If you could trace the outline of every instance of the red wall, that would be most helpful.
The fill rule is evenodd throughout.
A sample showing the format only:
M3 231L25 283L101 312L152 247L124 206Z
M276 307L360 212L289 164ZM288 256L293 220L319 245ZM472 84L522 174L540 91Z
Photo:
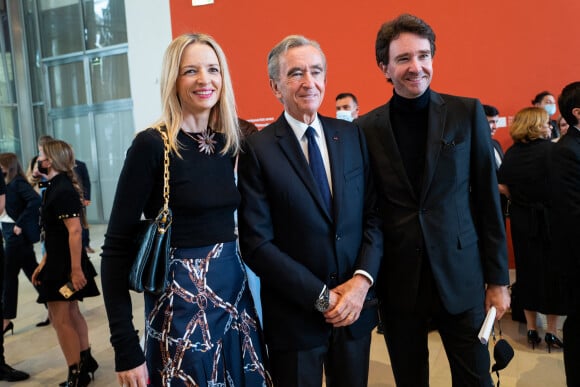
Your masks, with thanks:
M287 34L301 34L318 41L327 57L328 67L326 97L321 109L321 114L334 115L334 97L340 92L349 91L358 95L361 114L383 103L392 95L392 89L379 71L374 58L374 43L377 31L382 23L404 12L415 14L426 20L437 33L437 50L434 59L433 89L441 92L480 98L481 102L497 106L502 116L511 117L521 108L529 105L534 95L543 90L549 90L557 96L566 83L580 80L580 34L577 29L580 12L580 0L535 0L521 1L499 0L474 1L456 0L417 0L413 1L361 0L352 2L315 0L215 0L215 4L192 8L190 0L170 0L173 36L198 30L213 35L226 52L232 74L240 116L247 119L276 118L283 109L269 89L266 64L268 51ZM511 143L507 128L502 128L495 134L506 150Z
M301 34L318 41L326 54L328 63L328 80L325 100L321 109L321 114L334 115L334 96L341 91L351 91L359 97L362 113L386 101L392 92L376 65L374 57L374 40L379 27L385 21L405 12L416 14L426 20L437 33L437 50L434 60L434 89L441 92L477 97L484 103L495 105L503 116L512 116L521 108L528 105L535 94L546 89L557 95L565 84L580 79L580 51L574 46L580 43L577 21L580 11L580 0L531 0L527 1L491 0L477 2L453 0L419 0L411 1L365 0L355 2L304 0L281 1L277 0L215 0L215 4L193 7L190 0L170 0L173 35L194 31L205 32L215 37L225 50L231 69L240 116L250 119L279 116L282 106L273 96L268 85L266 60L269 50L287 34ZM500 129L497 136L507 149L510 142L506 129Z

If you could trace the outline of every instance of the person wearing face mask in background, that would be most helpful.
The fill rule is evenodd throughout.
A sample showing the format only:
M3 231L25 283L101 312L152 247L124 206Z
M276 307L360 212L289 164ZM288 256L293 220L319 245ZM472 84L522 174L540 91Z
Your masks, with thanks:
M551 140L556 139L560 137L561 133L558 125L556 121L551 118L556 112L556 101L554 96L548 91L543 91L538 94L535 97L531 102L533 106L542 108L546 110L550 119L549 122L551 130Z
M341 93L336 96L336 118L345 120L351 122L359 116L359 110L358 101L355 95L351 93Z

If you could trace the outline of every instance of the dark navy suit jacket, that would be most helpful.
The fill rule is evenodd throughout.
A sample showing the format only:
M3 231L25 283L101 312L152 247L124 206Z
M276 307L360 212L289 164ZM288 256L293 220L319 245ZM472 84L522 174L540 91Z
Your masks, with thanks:
M380 223L364 137L359 129L350 122L320 116L330 160L333 192L333 214L327 211L298 140L282 114L277 121L249 137L239 160L239 187L242 197L239 215L240 243L243 258L256 274L260 276L264 331L268 346L278 350L305 350L326 344L333 328L313 306L325 284L331 289L351 278L358 269L366 270L373 278L377 276L383 249ZM376 324L376 306L363 309L359 320L346 329L354 338L368 334Z

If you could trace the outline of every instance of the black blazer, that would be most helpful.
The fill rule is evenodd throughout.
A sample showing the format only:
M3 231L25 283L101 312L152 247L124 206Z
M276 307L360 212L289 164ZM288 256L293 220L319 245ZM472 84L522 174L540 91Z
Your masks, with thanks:
M478 100L439 94L431 91L428 118L428 129L423 183L420 195L416 195L407 176L390 123L389 104L381 106L361 117L357 122L366 135L384 226L384 259L379 279L381 291L379 295L389 308L405 312L411 311L415 306L420 275L420 257L427 256L431 265L435 282L444 306L450 313L457 314L483 302L485 283L504 285L509 284L505 230L500 211L495 165L487 121L481 105Z
M552 177L552 194L551 227L553 261L558 265L558 269L564 280L565 300L571 313L580 313L580 242L580 178L580 134L579 130L571 126L568 131L554 146L552 152L552 165L550 169Z
M39 195L24 177L17 175L7 184L6 193L6 204L5 208L8 215L14 220L16 225L21 228L24 236L29 242L34 243L38 242L40 238L39 218L40 214L41 199Z
M91 194L91 186L90 179L87 168L85 163L79 160L75 160L75 164L74 171L83 191L83 200L90 200Z
M314 309L314 304L325 283L330 289L351 278L358 268L377 278L383 248L379 217L376 208L376 197L373 189L366 146L362 132L354 125L346 121L319 116L323 127L331 165L333 200L333 214L327 212L298 140L283 115L277 121L249 137L239 160L239 187L242 197L239 215L240 245L243 259L260 276L264 331L268 346L280 350L300 350L312 348L326 344L333 326L326 323L322 314ZM359 320L347 329L354 338L369 333L376 324L376 308L363 309Z

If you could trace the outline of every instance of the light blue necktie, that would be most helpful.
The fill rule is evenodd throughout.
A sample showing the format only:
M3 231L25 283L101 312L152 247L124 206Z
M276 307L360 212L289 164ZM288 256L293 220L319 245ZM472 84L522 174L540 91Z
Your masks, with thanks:
M306 131L306 134L308 142L308 149L309 165L322 197L329 214L332 214L332 201L330 189L321 153L316 141L315 134L315 130L309 126Z

